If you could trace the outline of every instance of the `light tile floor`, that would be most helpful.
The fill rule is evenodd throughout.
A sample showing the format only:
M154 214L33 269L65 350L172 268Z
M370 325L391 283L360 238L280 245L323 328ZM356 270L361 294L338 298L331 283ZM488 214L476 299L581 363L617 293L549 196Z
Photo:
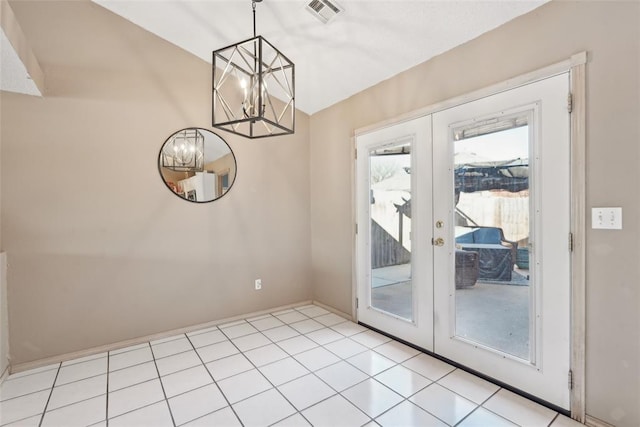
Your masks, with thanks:
M313 305L309 305L240 321L10 375L0 387L0 426L242 426L447 426L580 426L566 417L429 356Z

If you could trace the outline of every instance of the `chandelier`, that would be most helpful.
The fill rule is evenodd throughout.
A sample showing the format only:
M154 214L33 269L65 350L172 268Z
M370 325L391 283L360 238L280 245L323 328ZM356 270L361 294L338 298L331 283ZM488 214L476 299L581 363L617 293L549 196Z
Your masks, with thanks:
M253 18L253 38L232 45L213 52L213 79L212 126L250 138L260 138L294 133L295 123L295 107L294 64L262 36L256 36L256 21L255 17L256 3L263 0L252 0Z
M181 172L202 172L204 169L204 135L197 129L193 128L189 128L178 132L171 137L164 146L162 152L162 166L171 170Z

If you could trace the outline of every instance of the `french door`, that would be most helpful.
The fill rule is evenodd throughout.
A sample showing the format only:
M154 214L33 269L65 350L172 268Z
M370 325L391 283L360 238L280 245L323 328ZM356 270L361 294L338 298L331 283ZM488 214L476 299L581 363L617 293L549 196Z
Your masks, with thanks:
M357 236L358 320L429 350L433 350L433 315L432 294L433 270L431 264L423 261L434 257L430 237L432 186L432 176L429 170L419 166L431 163L431 117L427 116L395 125L357 138L357 220L359 228Z
M560 407L569 408L568 376L570 360L570 162L569 115L566 103L570 77L565 73L357 137L357 244L358 320L433 352Z

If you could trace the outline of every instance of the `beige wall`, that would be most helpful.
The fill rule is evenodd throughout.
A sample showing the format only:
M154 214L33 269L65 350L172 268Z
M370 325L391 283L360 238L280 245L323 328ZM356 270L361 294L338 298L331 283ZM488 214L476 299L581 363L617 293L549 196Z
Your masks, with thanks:
M255 142L231 135L223 135L237 156L238 170L236 181L228 195L210 204L193 204L173 196L163 183L157 169L158 152L166 138L177 130L193 126L210 128L211 76L210 65L87 1L77 2L47 2L12 3L17 17L47 75L48 95L42 99L2 92L1 138L2 142L2 243L9 256L9 290L12 363L17 364L281 305L310 299L309 117L298 113L296 135ZM262 278L263 290L253 290L255 278Z
M587 50L590 58L587 68L587 206L623 206L624 231L587 230L587 413L619 426L640 426L640 324L639 253L640 174L639 170L640 108L640 2L558 2L554 1L497 29L312 116L311 123L311 193L312 263L315 299L344 311L351 312L352 258L352 147L350 139L354 130L478 89L568 58L579 51Z

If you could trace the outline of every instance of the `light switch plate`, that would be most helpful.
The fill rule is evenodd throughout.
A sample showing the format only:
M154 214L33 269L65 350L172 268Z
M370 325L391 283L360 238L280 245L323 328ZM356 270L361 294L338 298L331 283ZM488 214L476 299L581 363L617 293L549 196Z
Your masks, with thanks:
M622 207L594 207L592 210L592 229L622 229Z

